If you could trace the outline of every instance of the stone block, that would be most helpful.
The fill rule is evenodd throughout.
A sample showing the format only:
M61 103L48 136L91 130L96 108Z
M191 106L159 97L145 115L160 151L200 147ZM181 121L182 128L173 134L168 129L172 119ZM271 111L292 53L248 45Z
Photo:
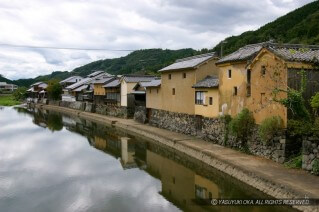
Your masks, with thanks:
M286 142L286 139L280 139L280 143L283 144L287 143Z

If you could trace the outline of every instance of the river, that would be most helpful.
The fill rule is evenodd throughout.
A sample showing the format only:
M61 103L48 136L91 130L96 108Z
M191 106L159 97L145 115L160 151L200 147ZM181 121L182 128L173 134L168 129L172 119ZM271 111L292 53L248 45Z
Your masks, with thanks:
M90 121L50 111L22 108L0 107L0 211L12 212L63 211L203 211L292 211L292 208L275 206L231 206L213 206L209 204L211 198L236 199L270 198L264 194L200 162L159 144L127 133L113 127L103 126Z

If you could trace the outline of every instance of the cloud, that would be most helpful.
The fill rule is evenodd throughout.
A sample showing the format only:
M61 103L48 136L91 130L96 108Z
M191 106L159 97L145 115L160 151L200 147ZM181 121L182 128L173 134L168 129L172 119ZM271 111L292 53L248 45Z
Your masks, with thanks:
M215 0L136 0L132 1L128 0L97 0L87 1L65 0L54 0L50 1L38 0L23 1L13 0L1 0L0 5L0 39L1 43L28 45L91 48L124 49L166 48L175 49L192 47L196 49L213 47L221 40L230 35L237 35L247 30L254 30L284 14L307 3L312 0L270 0L253 2L249 0L227 0L223 1ZM119 57L127 54L127 52L59 50L15 48L0 47L0 55L6 55L0 58L0 74L13 79L29 77L46 74L56 70L69 71L76 67L99 59Z

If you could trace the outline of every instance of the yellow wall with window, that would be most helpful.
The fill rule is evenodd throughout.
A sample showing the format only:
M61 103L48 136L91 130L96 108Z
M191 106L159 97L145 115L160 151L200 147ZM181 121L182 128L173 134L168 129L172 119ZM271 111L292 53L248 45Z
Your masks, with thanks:
M242 63L229 64L223 64L219 65L219 91L220 96L219 109L224 115L227 114L234 116L238 114L245 106L247 98L247 94L246 85L247 87L246 79L247 73L246 62ZM237 95L235 95L235 86L237 89ZM229 70L231 70L231 77L229 77Z
M204 92L204 100L203 104L199 104L195 104L195 113L196 115L200 115L206 117L218 117L219 115L219 93L218 88L200 88L202 89L196 88L195 90L195 94L196 96L196 92ZM212 98L212 102L210 102L210 98ZM196 103L195 98L194 101Z
M162 110L180 113L195 114L195 89L191 87L199 81L203 79L208 75L213 75L218 76L218 70L215 64L216 59L212 59L201 65L195 69L179 70L167 71L161 72L161 91L162 95L161 99L162 103ZM175 96L173 93L173 89L175 89ZM186 74L186 78L184 78L184 74Z
M273 92L275 88L286 90L287 88L287 68L285 62L277 57L272 53L266 50L259 53L250 66L251 70L251 95L248 99L247 104L247 108L252 111L257 124L260 124L265 118L273 116L279 116L283 119L285 127L287 123L287 110L284 106L273 100L274 97ZM277 97L279 99L287 98L285 93L280 93Z

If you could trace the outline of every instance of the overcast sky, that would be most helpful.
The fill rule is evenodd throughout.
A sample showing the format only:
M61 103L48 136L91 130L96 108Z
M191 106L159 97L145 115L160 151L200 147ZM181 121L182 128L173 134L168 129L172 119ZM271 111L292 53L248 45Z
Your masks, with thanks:
M43 46L88 48L125 49L168 48L169 49L192 48L196 49L211 48L223 39L231 35L237 35L248 30L254 30L267 23L295 9L312 1L313 0L264 0L260 1L242 0L113 0L0 0L0 43L7 44ZM51 73L56 70L69 71L78 66L100 59L119 57L129 52L56 50L45 49L12 48L0 46L0 73L6 77L12 79L28 78Z

